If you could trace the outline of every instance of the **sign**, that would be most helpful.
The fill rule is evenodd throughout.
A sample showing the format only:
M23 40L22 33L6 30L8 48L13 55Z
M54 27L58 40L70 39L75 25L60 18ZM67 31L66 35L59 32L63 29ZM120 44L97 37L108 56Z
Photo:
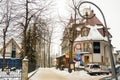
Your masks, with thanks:
M75 47L76 50L80 50L81 48L81 44L80 43L76 43L75 46Z
M76 54L76 60L80 60L81 58L81 54Z

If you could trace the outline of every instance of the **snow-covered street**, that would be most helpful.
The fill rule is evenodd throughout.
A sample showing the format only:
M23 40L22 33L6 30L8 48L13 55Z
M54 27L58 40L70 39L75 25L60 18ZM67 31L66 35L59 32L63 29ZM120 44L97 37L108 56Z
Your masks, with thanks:
M41 68L28 80L69 80L63 75L65 74L61 74L57 73L58 72L52 69L46 68Z
M37 73L33 73L35 74L31 76L31 74L28 75L32 77L29 77L29 80L98 80L104 77L109 76L111 75L103 75L91 76L88 74L87 73L87 72L83 70L81 71L73 71L72 73L68 73L67 69L66 69L62 71L58 70L60 69L56 70L55 68L40 68L35 72Z

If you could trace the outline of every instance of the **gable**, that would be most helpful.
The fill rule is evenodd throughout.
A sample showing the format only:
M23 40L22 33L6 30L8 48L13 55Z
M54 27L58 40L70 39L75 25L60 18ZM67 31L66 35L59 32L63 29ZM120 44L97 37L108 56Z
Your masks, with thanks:
M102 26L101 28L98 26L94 26L94 27L89 25L85 26L89 28L88 36L87 34L87 36L83 36L81 35L76 38L75 41L79 41L90 40L102 40L109 41L106 39L108 38L102 35L101 34L98 29L102 29Z
M13 49L13 44L15 48L16 57L20 57L20 54L19 54L21 51L21 49L14 39L12 39L5 44L6 50L5 56L7 57L11 57L11 56L13 52L12 53ZM4 49L2 48L0 51L1 55L2 54Z

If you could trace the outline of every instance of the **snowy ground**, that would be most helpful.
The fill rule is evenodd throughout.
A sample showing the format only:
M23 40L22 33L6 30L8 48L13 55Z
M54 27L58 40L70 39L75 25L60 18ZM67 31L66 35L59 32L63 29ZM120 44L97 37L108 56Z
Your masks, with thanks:
M72 73L68 73L68 70L66 69L62 71L58 69L52 68L40 68L38 69L33 72L28 74L29 80L98 80L104 77L111 76L109 75L103 75L91 76L88 74L87 73L87 72L83 70L79 71L73 71ZM7 71L2 72L1 70L0 73L0 80L21 80L21 71L19 70L15 70L17 71L11 71L9 75L5 72Z
M21 80L21 71L19 70L14 71L10 71L8 75L7 72L8 71L3 71L3 73L0 69L0 80Z
M103 75L91 76L88 74L87 73L87 72L83 70L81 71L73 71L72 73L68 73L68 70L66 69L62 71L58 70L60 69L56 70L55 68L40 68L34 73L35 74L31 76L31 74L28 75L32 77L29 78L29 80L60 80L59 79L61 80L98 80L104 77L111 76L109 75ZM58 76L58 78L58 79L55 79L57 78L56 76ZM61 76L63 77L60 77Z

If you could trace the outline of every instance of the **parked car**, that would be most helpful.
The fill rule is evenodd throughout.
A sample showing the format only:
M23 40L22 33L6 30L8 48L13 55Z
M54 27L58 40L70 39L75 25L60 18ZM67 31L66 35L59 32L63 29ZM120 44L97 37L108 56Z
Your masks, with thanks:
M89 73L88 74L92 75L96 74L100 75L101 74L109 74L109 70L105 70L101 69L101 66L97 64L88 64L85 66L85 70Z
M88 73L92 75L92 74L96 74L100 72L100 66L97 64L87 64L85 67L85 69Z

